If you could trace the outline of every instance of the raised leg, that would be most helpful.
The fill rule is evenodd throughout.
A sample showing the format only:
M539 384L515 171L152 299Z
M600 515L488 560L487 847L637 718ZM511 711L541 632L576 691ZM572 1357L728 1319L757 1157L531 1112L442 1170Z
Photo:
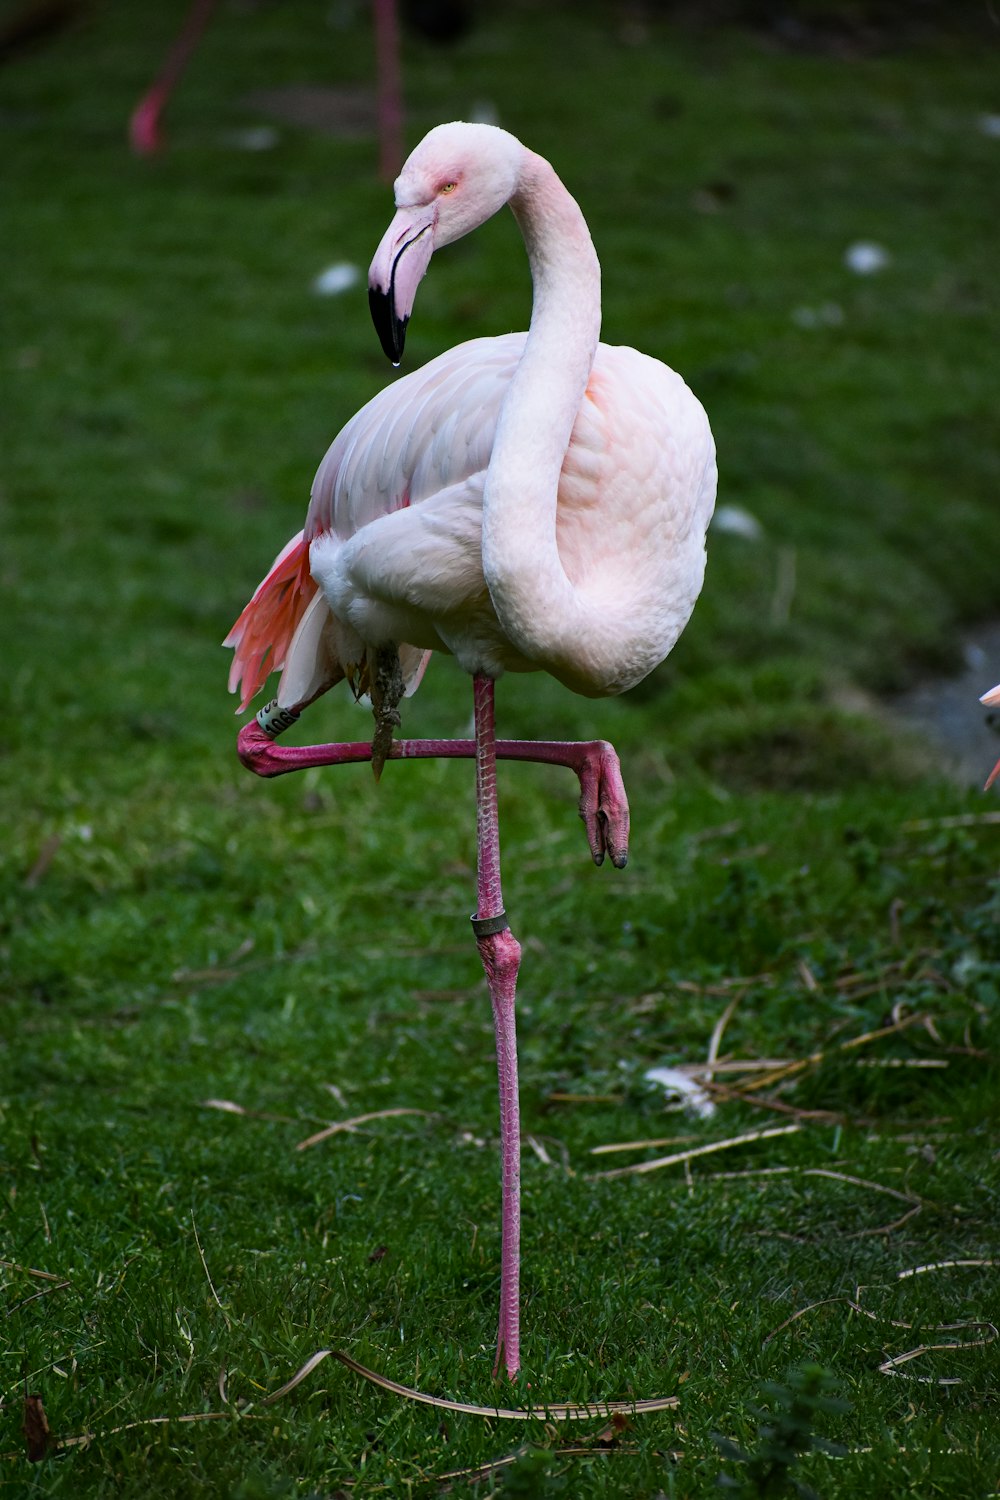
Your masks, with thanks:
M607 741L565 742L496 740L496 758L562 765L576 772L580 782L579 809L595 864L602 864L606 855L617 868L625 867L628 858L629 810L617 754ZM333 743L305 746L280 746L275 739L298 720L298 710L281 709L271 702L241 729L238 739L238 754L244 766L266 779L311 767L372 761L373 751L370 742ZM386 760L421 758L475 758L477 744L472 740L394 740L387 749Z
M520 1133L515 1015L515 988L522 949L508 927L501 891L496 776L496 750L493 681L484 677L474 678L477 815L477 911L472 922L487 981L494 1017L500 1110L502 1205L501 1284L495 1374L502 1363L512 1379L519 1369L520 1173Z

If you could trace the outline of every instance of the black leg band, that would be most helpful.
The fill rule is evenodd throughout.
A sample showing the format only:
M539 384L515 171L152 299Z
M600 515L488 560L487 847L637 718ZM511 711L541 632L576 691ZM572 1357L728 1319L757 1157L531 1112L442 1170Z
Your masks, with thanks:
M493 935L509 929L509 923L506 913L502 911L493 917L481 918L475 915L470 918L474 934L477 939Z

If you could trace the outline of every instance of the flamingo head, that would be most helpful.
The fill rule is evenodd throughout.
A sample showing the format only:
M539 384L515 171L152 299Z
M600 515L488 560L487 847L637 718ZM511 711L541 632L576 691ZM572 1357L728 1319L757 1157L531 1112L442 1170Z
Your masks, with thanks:
M425 273L433 251L465 235L498 211L511 198L517 187L524 149L510 133L489 125L456 122L435 127L411 153L394 185L397 212L378 247L369 270L369 301L374 324L386 355L397 366L402 356L406 329L419 283Z

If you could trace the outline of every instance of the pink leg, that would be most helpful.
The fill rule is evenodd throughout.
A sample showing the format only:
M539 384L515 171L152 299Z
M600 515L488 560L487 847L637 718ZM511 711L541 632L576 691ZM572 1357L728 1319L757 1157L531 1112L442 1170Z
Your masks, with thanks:
M152 155L162 148L163 142L160 125L163 110L194 51L217 0L193 0L181 32L173 44L159 77L135 107L129 122L129 138L133 151L139 155Z
M373 8L376 47L377 107L379 138L379 172L383 181L391 183L398 173L404 159L403 142L403 111L399 32L395 0L374 0Z
M476 758L477 809L477 912L472 922L488 984L494 1016L501 1120L502 1202L501 1294L495 1374L502 1363L511 1379L519 1370L520 1140L515 1019L515 993L521 950L507 923L501 893L496 785L496 759L501 758L565 765L577 772L581 786L580 809L594 861L600 865L607 853L619 869L627 861L629 813L617 755L604 740L580 743L495 740L494 683L486 677L474 678L475 740L394 741L387 758ZM314 766L371 761L372 749L368 742L296 747L279 747L274 740L299 719L299 711L280 709L272 702L239 733L238 750L242 764L261 776L271 777Z
M500 1309L494 1375L502 1362L512 1379L519 1369L520 1174L520 1137L515 1013L515 993L521 950L507 923L501 891L496 779L496 750L493 681L484 677L474 678L477 811L477 912L472 922L486 976L494 1016L501 1127L502 1226Z
M607 741L563 742L497 740L495 746L496 758L562 765L574 770L580 781L579 809L595 864L602 864L607 854L618 869L628 862L629 810L617 754ZM297 747L276 745L275 740L300 717L296 710L281 710L272 702L240 730L237 751L243 764L260 776L269 778L316 766L370 762L372 749L368 742L335 743ZM471 740L395 740L387 759L434 758L475 758L477 744Z

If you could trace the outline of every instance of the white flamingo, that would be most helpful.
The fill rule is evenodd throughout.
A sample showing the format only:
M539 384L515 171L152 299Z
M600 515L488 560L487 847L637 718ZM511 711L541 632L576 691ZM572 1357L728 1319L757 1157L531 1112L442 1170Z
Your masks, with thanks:
M275 775L307 765L371 759L378 775L385 760L418 755L475 755L477 765L478 901L473 925L494 1009L501 1108L502 1188L501 1300L496 1359L512 1377L519 1367L519 1141L514 996L520 953L502 908L495 789L495 756L565 763L581 777L581 808L594 861L625 865L629 810L612 746L495 740L493 684L506 671L544 670L589 697L621 693L641 680L666 657L689 619L703 582L706 534L716 493L713 438L703 409L676 372L629 348L600 345L600 268L582 212L548 163L498 127L453 123L433 129L409 157L395 185L396 213L371 262L369 285L373 317L387 355L398 364L416 289L435 250L459 238L509 203L524 236L534 283L530 332L462 344L379 393L341 431L318 470L304 530L281 553L226 640L236 651L230 681L246 705L273 668L283 668L277 698L240 732L240 758L261 775ZM394 741L400 697L414 689L432 650L449 651L474 679L475 741ZM310 701L343 678L373 699L373 743L280 748L272 741Z

